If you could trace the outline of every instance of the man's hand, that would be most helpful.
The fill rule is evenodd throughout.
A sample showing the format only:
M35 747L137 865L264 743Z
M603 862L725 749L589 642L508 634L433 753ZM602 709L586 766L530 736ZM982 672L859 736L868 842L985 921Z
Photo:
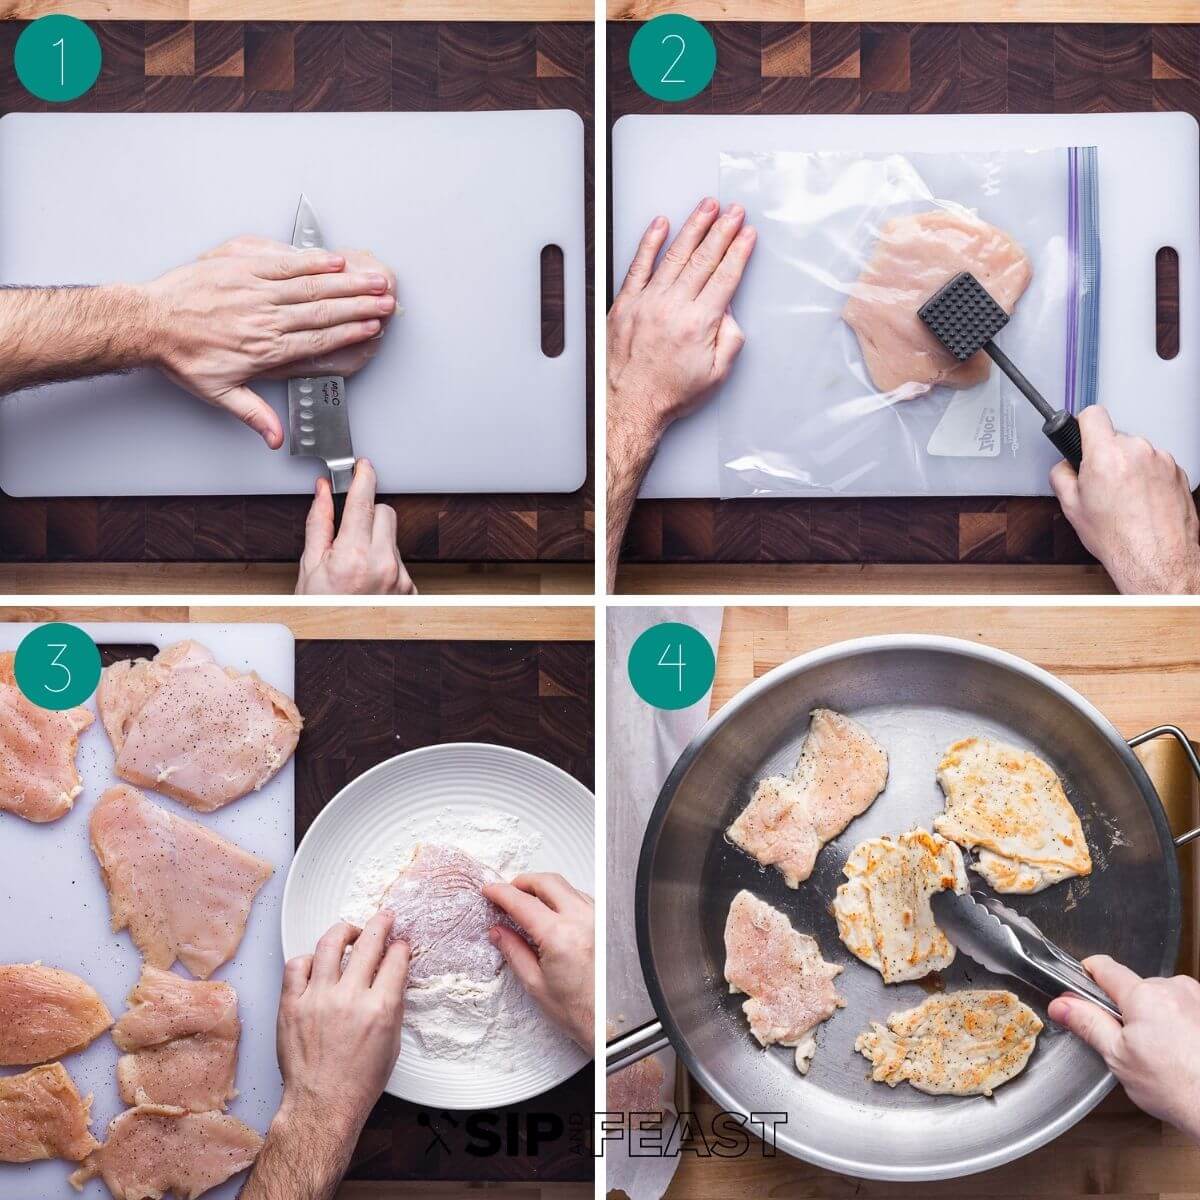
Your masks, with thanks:
M396 306L390 277L381 269L349 270L346 257L320 250L295 250L282 244L240 239L137 289L146 302L150 331L146 354L171 380L208 403L227 409L261 435L272 449L283 445L283 428L277 413L247 385L251 379L296 363L325 358L376 337Z
M1082 440L1082 465L1078 475L1065 460L1056 464L1050 474L1051 483L1065 514L1086 548L1102 563L1122 593L1200 593L1200 524L1186 474L1165 451L1157 450L1145 439L1116 432L1105 409L1090 406L1079 415Z
M1200 1142L1200 1036L1200 983L1189 977L1143 979L1107 956L1093 956L1082 964L1122 1011L1123 1025L1086 1000L1067 994L1052 1001L1048 1014L1098 1052L1136 1105L1154 1116L1166 1121Z
M327 1200L334 1195L366 1119L391 1074L399 1054L410 949L401 940L385 948L392 921L387 914L378 914L360 931L344 922L333 927L319 940L314 955L291 959L285 967L277 1030L277 1051L284 1084L282 1104L271 1124L262 1153L240 1195L242 1200ZM342 960L349 946L352 950L343 971Z
M614 582L620 548L636 496L663 433L673 421L696 408L729 371L745 339L729 308L755 244L755 230L743 227L744 209L733 204L720 216L718 203L709 197L694 210L656 268L656 261L669 233L666 219L658 216L647 229L608 317L608 394L607 423L608 517L607 539L609 584Z
M569 884L560 874L527 874L516 877L511 883L490 884L483 889L483 895L509 915L527 933L529 941L505 926L495 926L490 932L491 941L498 947L519 981L552 1021L591 1055L594 1049L594 908L592 899Z
M335 533L333 497L328 480L323 477L316 484L315 497L306 522L305 548L300 563L296 594L416 594L416 590L400 556L397 544L397 517L391 505L375 503L377 480L372 465L363 457L356 462L354 477L347 495L341 526Z

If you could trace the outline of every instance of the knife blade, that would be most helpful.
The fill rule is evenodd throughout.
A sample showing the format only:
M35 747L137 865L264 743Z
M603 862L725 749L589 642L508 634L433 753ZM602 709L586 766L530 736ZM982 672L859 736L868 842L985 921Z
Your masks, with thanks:
M959 894L946 890L931 896L931 907L938 926L956 948L993 973L1011 976L1052 997L1068 991L1094 1003L1118 1020L1122 1020L1120 1010L1111 999L1089 976L1081 963L1045 937L1032 921L1010 909L995 898L978 892Z
M289 446L291 456L308 456L325 460L329 473L335 508L335 526L339 525L346 495L353 477L355 459L350 429L345 378L334 375L291 378L288 383ZM306 195L301 193L295 218L291 244L297 249L325 248L325 243L315 210Z

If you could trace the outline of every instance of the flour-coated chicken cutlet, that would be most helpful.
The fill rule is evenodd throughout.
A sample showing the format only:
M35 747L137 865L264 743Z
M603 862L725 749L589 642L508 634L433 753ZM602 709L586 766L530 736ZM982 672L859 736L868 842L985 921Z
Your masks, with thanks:
M205 979L236 954L255 896L273 872L272 865L203 827L169 813L130 787L118 786L103 793L90 817L91 844L101 867L110 902L112 930L127 929L148 964L167 970L177 958L195 976Z
M934 820L934 829L967 849L979 849L978 863L972 867L999 893L1034 893L1070 877L1090 874L1092 867L1091 857L1078 815L1067 799L1061 780L1047 764L1032 753L985 737L969 737L951 745L939 765L936 777L946 796L946 810Z
M508 916L481 893L484 886L504 881L498 873L460 849L431 843L419 843L411 860L385 892L379 909L390 913L394 922L387 943L405 939L412 954L408 980L418 981L441 975L458 974L482 982L494 979L503 965L503 954L489 941L489 930L497 924L517 928Z
M236 990L227 983L194 981L147 964L129 997L129 1008L113 1028L112 1039L119 1049L126 1052L117 1063L119 1096L126 1105L150 1103L181 1107L193 1111L224 1110L237 1093L234 1085L241 1028Z
M933 893L948 889L960 894L968 891L968 882L960 848L942 836L918 829L893 838L885 836L861 842L851 853L843 869L848 881L838 887L833 909L841 940L858 958L881 972L885 984L917 979L948 966L955 958L955 949L936 924L929 901Z
M921 395L937 384L955 388L969 388L987 380L991 360L982 350L961 364L947 351L916 314L922 305L957 274L969 270L1009 315L1033 278L1029 257L1010 236L964 209L936 209L894 218L883 225L860 277L852 284L842 317L858 337L868 374L878 390L906 399Z
M58 711L45 709L29 701L17 686L14 671L15 653L0 653L0 808L34 823L45 823L59 819L71 810L83 786L75 762L80 734L94 722L94 716L88 709L79 707Z
M763 1047L776 1044L795 1048L795 1066L805 1074L816 1048L813 1030L844 1004L832 981L844 968L824 961L815 939L794 929L785 915L743 889L732 900L725 926L725 977L733 994L743 993L750 997L741 1005L753 1035Z
M264 1143L260 1135L236 1118L219 1112L192 1113L173 1106L142 1105L122 1111L109 1125L106 1140L69 1179L77 1191L99 1174L116 1200L160 1200L170 1192L181 1200L192 1200L252 1165Z
M856 1039L855 1048L872 1062L872 1080L893 1086L906 1081L916 1089L929 1094L991 1095L993 1090L1018 1075L1027 1064L1043 1026L1036 1014L1012 993L1004 990L971 990L933 995L915 1008L889 1015L886 1026L876 1022Z
M82 1050L112 1025L112 1016L101 998L91 986L73 973L40 964L0 964L0 1066L28 1065L48 1062Z
M759 782L752 800L727 830L728 839L763 865L777 867L789 887L796 887L811 874L819 849L869 807L887 784L888 762L886 751L854 720L828 709L815 709L793 775L769 777Z
M252 673L221 667L207 649L194 641L184 641L163 650L152 660L121 661L104 670L96 701L116 755L116 774L130 783L162 792L201 812L213 811L257 789L272 778L294 752L304 722L291 699Z
M35 1067L21 1074L0 1077L0 1163L23 1163L55 1158L78 1162L87 1157L98 1145L88 1129L91 1096L81 1097L75 1084L60 1063Z

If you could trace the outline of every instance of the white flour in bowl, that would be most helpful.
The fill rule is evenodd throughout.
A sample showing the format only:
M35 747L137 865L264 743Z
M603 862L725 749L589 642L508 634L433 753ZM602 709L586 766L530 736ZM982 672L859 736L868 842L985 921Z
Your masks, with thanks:
M481 1067L502 1071L518 1057L552 1055L566 1051L574 1044L548 1020L505 964L495 978L484 983L459 974L437 975L410 985L406 994L404 1025L427 1057L438 1059L470 1059ZM527 869L542 840L539 834L523 834L517 816L484 806L468 810L447 807L432 815L400 827L391 845L359 866L342 905L342 918L361 927L377 911L384 892L409 861L418 842L429 842L459 848L509 879Z

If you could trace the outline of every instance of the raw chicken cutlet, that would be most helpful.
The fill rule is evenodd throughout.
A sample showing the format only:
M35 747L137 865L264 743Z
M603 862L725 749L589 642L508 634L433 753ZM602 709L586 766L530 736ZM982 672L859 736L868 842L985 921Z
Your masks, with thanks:
M842 317L857 336L871 380L881 393L903 391L902 399L919 396L937 385L968 389L987 380L991 362L982 350L964 363L958 363L917 316L919 308L955 275L969 270L1010 316L1032 279L1032 267L1024 251L1010 236L964 209L938 209L894 218L883 225L864 270L852 287Z
M725 977L733 994L744 993L750 997L741 1006L755 1038L765 1047L774 1044L795 1048L795 1064L800 1073L806 1073L816 1048L813 1030L844 1004L832 981L844 968L824 961L814 938L794 929L785 915L743 889L732 900L725 927Z
M105 792L93 810L90 820L91 841L109 894L112 930L127 929L148 964L167 970L178 959L195 976L205 979L237 953L255 896L274 871L270 864L201 826L167 812L130 787L118 786Z
M889 1016L886 1027L876 1022L856 1039L855 1048L872 1062L872 1080L893 1086L906 1081L919 1091L936 1095L991 1095L993 1090L1018 1075L1025 1068L1043 1025L1035 1013L1012 993L1004 990L970 990L932 996L915 1008Z
M936 924L930 904L931 894L948 889L960 894L968 890L968 881L959 846L938 835L920 829L891 838L886 836L863 841L851 853L843 869L848 881L838 887L833 909L841 940L857 957L880 972L885 984L917 979L948 966L955 958L955 949Z
M0 808L34 823L45 823L59 819L71 810L75 799L82 790L82 783L75 764L79 735L93 723L94 716L88 709L80 707L57 711L44 709L28 700L16 685L14 669L15 653L0 653Z
M517 929L507 915L483 896L482 887L504 881L496 872L460 849L423 842L416 847L412 860L385 892L379 910L391 913L394 922L387 944L402 939L408 943L412 955L408 980L417 981L454 973L483 983L496 977L503 964L503 954L489 941L489 930L498 924Z
M1060 779L1045 762L1030 752L986 738L970 737L950 746L938 767L937 778L946 796L946 810L934 820L934 829L968 849L979 849L978 863L972 867L999 893L1034 893L1070 877L1090 874L1093 865L1078 815L1068 801Z
M304 721L292 700L256 676L220 666L206 647L188 640L162 650L153 660L122 661L105 669L97 694L98 709L116 754L115 773L128 782L162 792L201 812L210 812L264 786L290 758L296 747Z
M0 1066L28 1065L48 1062L82 1050L112 1025L112 1016L100 996L84 981L72 973L39 964L0 965Z
M760 781L751 801L726 832L731 841L763 865L777 867L789 887L796 887L811 874L819 849L869 807L887 784L888 762L886 751L854 720L828 709L813 710L810 725L792 776L773 776Z
M113 1041L124 1053L116 1067L121 1100L128 1106L151 1103L180 1107L195 1112L226 1109L227 1103L238 1094L234 1085L241 1028L239 1019L237 993L228 983L191 981L152 966L145 966L138 982L129 997L130 1007L113 1028Z
M194 1113L172 1106L143 1105L125 1110L110 1123L106 1141L88 1157L82 1167L71 1175L70 1183L78 1190L99 1174L116 1200L160 1200L169 1192L183 1200L192 1200L252 1165L264 1142L258 1133L230 1115L214 1112Z
M0 1077L0 1163L22 1163L57 1158L78 1162L86 1158L98 1145L88 1129L91 1097L81 1098L76 1085L60 1063L34 1067L23 1074Z

